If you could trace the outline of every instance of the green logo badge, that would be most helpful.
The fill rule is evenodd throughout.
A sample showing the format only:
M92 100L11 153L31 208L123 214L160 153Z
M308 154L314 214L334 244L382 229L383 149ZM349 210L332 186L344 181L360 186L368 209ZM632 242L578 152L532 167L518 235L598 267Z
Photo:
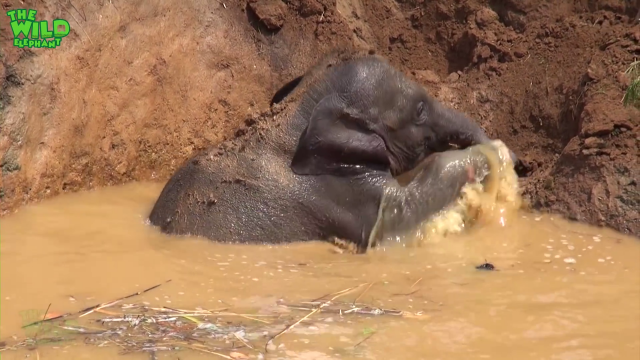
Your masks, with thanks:
M70 27L69 22L63 19L57 19L53 20L53 29L50 29L47 21L36 21L36 15L37 11L32 9L18 9L9 11L8 10L7 15L10 19L10 23L14 38L14 46L22 48L26 47L31 48L55 48L60 45L62 38L66 36L70 33ZM22 33L23 37L19 37Z

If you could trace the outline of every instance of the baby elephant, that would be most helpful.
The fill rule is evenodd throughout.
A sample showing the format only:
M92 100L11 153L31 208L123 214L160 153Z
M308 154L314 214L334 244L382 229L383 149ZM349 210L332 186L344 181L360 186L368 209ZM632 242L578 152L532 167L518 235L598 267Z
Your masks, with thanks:
M186 162L166 184L148 219L165 233L200 236L222 242L265 243L340 239L354 245L363 253L370 245L369 238L377 219L382 197L388 187L396 188L392 195L407 206L407 217L398 223L405 227L415 226L457 199L464 184L472 178L482 178L487 172L487 157L473 147L441 153L452 143L464 147L491 142L481 128L459 112L444 107L419 86L378 56L363 56L339 63L322 71L307 82L302 81L298 91L285 102L286 110L275 118L275 124L254 126L237 150L223 151L229 144L207 150ZM416 168L419 164L418 170L407 184L400 183L395 177ZM296 108L290 106L292 102L299 103Z

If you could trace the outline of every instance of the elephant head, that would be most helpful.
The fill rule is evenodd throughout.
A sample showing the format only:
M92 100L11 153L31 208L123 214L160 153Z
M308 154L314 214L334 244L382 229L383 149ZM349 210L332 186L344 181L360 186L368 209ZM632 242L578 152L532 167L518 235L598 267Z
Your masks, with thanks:
M409 170L430 154L446 150L452 143L462 148L491 141L480 126L461 113L445 107L427 93L423 87L412 81L384 60L376 56L368 56L329 69L326 78L310 93L318 100L313 107L307 126L301 136L291 164L292 170L299 175L335 174L358 169L381 169L390 171L394 176Z

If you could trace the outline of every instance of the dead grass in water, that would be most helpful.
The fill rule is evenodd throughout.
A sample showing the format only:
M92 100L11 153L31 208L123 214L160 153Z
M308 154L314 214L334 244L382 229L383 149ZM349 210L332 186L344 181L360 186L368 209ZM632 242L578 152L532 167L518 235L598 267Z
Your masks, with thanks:
M299 303L278 303L276 308L285 309L286 313L274 311L270 314L254 314L236 313L226 309L179 309L167 307L154 307L147 303L123 303L128 299L148 292L162 285L158 284L145 290L75 312L48 318L46 313L42 320L22 326L36 330L34 335L23 339L14 338L0 343L0 352L24 349L37 350L38 346L71 341L81 341L88 345L101 346L118 346L121 355L136 353L149 353L153 359L156 353L166 351L194 350L227 359L247 359L249 354L263 354L276 348L273 342L298 325L302 326L318 313L339 314L340 318L362 316L393 316L409 318L421 318L422 312L412 313L400 310L380 308L357 302L370 289L374 283L365 283L308 301ZM355 293L359 295L352 301L337 301L341 297ZM355 346L366 341L372 334ZM42 332L46 328L51 331Z

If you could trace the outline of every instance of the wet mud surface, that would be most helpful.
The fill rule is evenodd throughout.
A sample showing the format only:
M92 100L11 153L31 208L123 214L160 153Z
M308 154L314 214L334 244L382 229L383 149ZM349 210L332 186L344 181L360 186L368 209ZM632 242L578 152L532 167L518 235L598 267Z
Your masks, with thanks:
M165 180L187 159L200 150L238 138L234 146L223 146L234 152L250 128L273 124L272 98L283 85L298 77L323 54L337 48L375 51L427 87L439 100L474 117L492 137L501 139L524 160L519 168L524 194L534 208L553 211L590 224L605 225L626 233L640 235L640 202L638 153L640 112L622 106L621 100L628 81L622 73L640 53L640 23L632 21L640 7L632 1L577 1L558 6L538 1L459 1L382 0L370 3L359 0L264 0L179 3L175 1L93 2L77 0L72 3L38 2L39 19L68 18L72 29L58 49L20 49L11 45L8 21L1 21L0 112L0 150L2 173L0 185L0 210L4 215L25 204L62 193L138 180ZM11 0L2 3L3 11L27 6Z

